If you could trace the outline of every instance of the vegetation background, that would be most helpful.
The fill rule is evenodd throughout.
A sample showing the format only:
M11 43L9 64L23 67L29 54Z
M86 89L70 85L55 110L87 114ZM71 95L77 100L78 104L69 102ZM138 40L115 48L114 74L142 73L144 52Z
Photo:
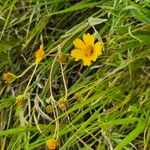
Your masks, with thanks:
M4 0L0 2L0 107L0 150L41 150L48 149L45 143L49 139L53 138L57 140L57 149L64 150L150 150L150 88L149 83L150 71L150 1L148 0ZM84 67L80 61L76 62L70 57L70 53L73 47L73 41L76 37L81 38L84 33L89 33L94 34L98 39L100 36L104 44L104 50L102 55L88 67ZM46 56L39 65L35 65L35 52L43 43ZM10 72L17 76L16 80L10 84L6 84L2 79L3 73ZM22 96L24 101L20 103L15 99Z

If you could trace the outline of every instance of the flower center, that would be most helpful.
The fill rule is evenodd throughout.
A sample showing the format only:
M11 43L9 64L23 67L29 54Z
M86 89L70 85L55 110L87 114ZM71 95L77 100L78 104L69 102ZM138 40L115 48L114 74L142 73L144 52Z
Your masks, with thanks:
M94 51L93 52L93 47L91 46L87 46L86 49L86 55L87 57L92 55Z

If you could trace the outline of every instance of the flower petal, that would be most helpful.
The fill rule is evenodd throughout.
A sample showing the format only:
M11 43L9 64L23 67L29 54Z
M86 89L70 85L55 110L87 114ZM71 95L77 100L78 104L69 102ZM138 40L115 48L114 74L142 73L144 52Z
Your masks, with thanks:
M88 66L91 65L91 59L87 57L83 59L83 64L84 66Z
M95 43L94 48L94 53L98 54L98 55L102 54L102 43L99 41Z
M75 61L77 61L81 59L84 59L85 57L85 55L83 51L79 49L73 49L71 52L71 56L75 58Z
M92 46L93 48L94 44L94 39L95 41L93 33L91 36L89 33L88 33L83 35L83 40L86 46Z
M93 54L91 58L93 61L97 61L95 60L99 57L98 56L102 54L102 44L99 40L99 42L96 42L95 46L94 44L94 50Z
M81 49L83 49L81 50L86 49L86 47L83 41L77 38L73 41L73 43L75 47L76 48Z
M44 49L44 45L42 43L40 46L41 51L42 50Z

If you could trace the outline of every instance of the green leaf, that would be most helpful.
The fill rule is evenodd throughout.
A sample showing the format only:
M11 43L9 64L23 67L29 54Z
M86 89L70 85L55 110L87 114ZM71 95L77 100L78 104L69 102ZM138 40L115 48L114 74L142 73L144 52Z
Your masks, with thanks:
M90 17L88 20L88 21L91 27L92 26L97 25L102 23L108 21L107 19L96 18Z
M121 150L132 141L142 133L145 127L145 121L143 121L143 117L139 122L137 126L133 131L128 134L128 136L127 136L116 146L114 150Z

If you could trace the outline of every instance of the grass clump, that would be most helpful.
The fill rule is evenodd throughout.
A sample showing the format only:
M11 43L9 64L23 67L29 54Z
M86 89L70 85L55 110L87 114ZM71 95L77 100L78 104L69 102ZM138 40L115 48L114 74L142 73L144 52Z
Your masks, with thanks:
M150 146L150 90L149 86L150 40L150 11L149 9L150 5L148 0L132 0L104 0L98 1L86 0L82 1L78 0L44 0L37 1L33 0L22 1L16 0L0 1L0 73L1 77L0 84L0 150L19 150L23 149L30 150L50 149L71 150L135 150L148 150ZM96 40L102 42L103 52L94 62L87 66L83 66L82 61L74 61L70 54L73 49L73 41L77 38L81 39L83 35L89 33L94 36Z

